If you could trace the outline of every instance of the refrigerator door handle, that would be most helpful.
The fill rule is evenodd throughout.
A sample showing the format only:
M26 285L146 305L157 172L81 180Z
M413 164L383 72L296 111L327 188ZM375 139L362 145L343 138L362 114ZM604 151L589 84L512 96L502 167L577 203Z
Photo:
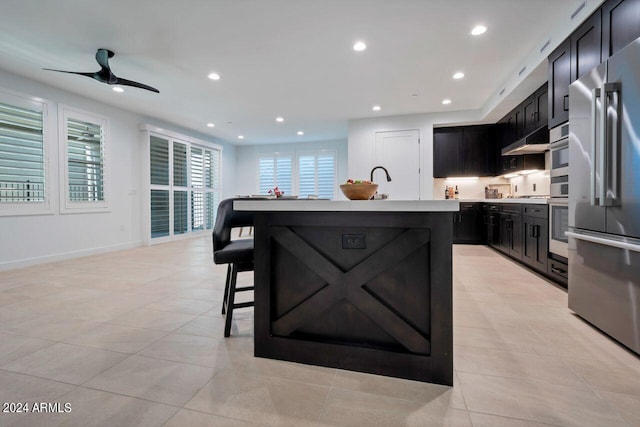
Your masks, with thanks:
M576 239L604 245L607 246L628 250L636 252L640 252L640 244L609 239L570 231L564 232L567 237L575 238Z
M606 174L601 176L602 186L606 192L601 192L601 199L603 199L603 205L608 206L616 205L618 201L618 173L619 161L618 150L619 138L620 98L621 86L620 82L614 82L610 83L605 83L603 87L604 94L603 98L604 106L603 111L606 111L607 123L607 135L612 137L606 141L605 150L603 150L603 156L607 164Z
M589 191L590 205L595 206L600 203L596 195L597 180L596 167L596 160L598 136L596 122L597 124L597 101L601 94L600 88L592 88L591 105L591 119L590 124L591 128L590 155L591 159L590 166L590 182Z

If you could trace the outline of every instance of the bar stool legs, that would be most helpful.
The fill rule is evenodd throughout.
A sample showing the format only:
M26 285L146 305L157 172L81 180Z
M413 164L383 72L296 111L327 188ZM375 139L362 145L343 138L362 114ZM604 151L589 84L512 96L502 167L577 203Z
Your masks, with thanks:
M233 314L234 309L241 308L250 307L254 306L254 301L235 303L235 296L236 292L253 291L255 286L236 287L237 277L237 272L248 271L252 271L253 267L252 263L248 264L236 263L232 264L229 264L227 277L227 281L225 289L225 296L222 308L222 314L226 314L224 336L229 338L230 334Z

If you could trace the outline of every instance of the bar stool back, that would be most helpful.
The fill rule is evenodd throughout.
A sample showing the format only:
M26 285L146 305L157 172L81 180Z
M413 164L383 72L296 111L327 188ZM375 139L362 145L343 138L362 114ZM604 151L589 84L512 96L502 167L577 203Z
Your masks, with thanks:
M254 301L235 303L235 292L252 291L254 286L236 287L237 272L253 271L254 245L253 238L233 240L231 238L232 228L253 226L254 219L252 212L242 211L235 211L233 207L234 197L220 202L213 232L213 256L215 264L228 264L222 308L222 314L226 315L224 337L230 337L233 309L254 306Z

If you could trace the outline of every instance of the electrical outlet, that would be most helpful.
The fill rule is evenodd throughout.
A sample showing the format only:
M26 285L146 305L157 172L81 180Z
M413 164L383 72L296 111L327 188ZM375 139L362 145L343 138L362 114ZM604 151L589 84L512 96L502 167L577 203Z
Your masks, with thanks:
M342 234L342 249L366 249L366 242L365 235L361 234Z

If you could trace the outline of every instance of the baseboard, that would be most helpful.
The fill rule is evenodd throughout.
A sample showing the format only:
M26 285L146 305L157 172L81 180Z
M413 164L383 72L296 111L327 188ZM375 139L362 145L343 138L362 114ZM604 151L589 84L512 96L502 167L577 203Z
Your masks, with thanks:
M137 241L135 242L129 242L115 245L99 247L74 251L60 253L31 258L27 258L5 262L0 262L0 271L3 271L15 269L53 262L66 260L80 257L129 249L142 246L142 241Z

